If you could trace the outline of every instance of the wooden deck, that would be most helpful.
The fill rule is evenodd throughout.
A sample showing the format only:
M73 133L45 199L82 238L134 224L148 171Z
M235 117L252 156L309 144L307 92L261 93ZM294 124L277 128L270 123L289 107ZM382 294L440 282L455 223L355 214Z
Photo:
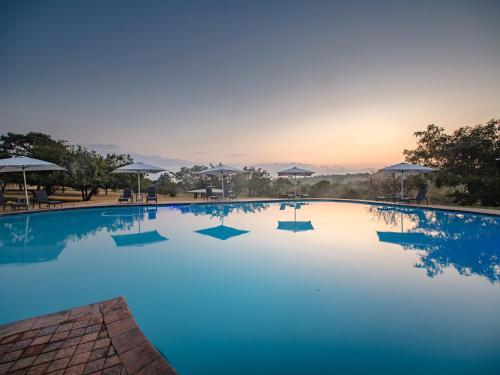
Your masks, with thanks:
M106 375L141 374L142 375L155 374L176 375L175 371L150 343L137 325L123 297L113 299L4 325L0 326L0 374L25 375L37 375L44 374L59 375L66 374L77 375L81 374Z

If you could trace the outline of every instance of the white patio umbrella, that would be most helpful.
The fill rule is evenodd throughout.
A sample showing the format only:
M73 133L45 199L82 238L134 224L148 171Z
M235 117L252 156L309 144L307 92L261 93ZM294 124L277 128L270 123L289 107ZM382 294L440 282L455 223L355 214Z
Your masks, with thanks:
M53 163L45 161L27 157L11 157L13 158L0 159L0 173L7 172L23 172L23 177L25 194L25 198L28 209L29 209L29 201L27 189L26 176L26 172L35 171L50 171L65 170L65 168L59 166Z
M394 173L401 173L401 199L404 195L404 178L405 174L426 173L430 172L435 171L435 168L428 167L415 164L407 163L402 163L392 165L379 170L379 172Z
M278 176L293 176L294 178L294 194L295 198L297 196L296 192L297 188L297 176L301 176L306 177L310 176L315 172L306 169L295 167L287 169L278 172Z
M224 177L227 176L234 174L238 174L245 173L245 171L241 169L219 163L219 165L213 168L208 169L200 172L198 173L205 175L210 175L217 176L221 177L222 183L222 195L223 199L225 198L224 185Z
M158 173L166 170L163 168L148 164L140 162L136 162L120 167L111 172L112 173L124 174L127 173L137 173L138 177L138 199L141 200L141 190L140 181L141 173L147 174L148 173Z

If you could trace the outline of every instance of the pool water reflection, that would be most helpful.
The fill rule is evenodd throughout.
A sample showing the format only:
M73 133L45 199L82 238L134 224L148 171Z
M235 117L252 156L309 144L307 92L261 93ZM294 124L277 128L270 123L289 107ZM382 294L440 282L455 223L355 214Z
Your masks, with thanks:
M408 208L332 202L287 202L214 205L193 205L158 207L126 207L76 210L0 218L0 324L121 295L125 296L139 323L155 346L166 355L180 374L283 374L368 373L375 371L381 373L498 373L500 368L500 219L495 217Z

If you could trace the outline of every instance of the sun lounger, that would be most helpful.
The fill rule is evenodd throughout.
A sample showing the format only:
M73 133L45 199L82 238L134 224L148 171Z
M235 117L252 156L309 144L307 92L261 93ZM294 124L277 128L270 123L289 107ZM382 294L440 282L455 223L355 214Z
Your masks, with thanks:
M42 204L46 204L49 209L51 205L55 207L58 204L62 206L63 202L59 200L51 200L49 199L45 190L37 190L35 193L35 199L34 204L38 203L40 209Z
M398 193L393 196L389 196L385 197L386 196L380 196L376 197L376 200L387 201L391 201L396 202L401 200L401 195L402 194Z
M237 198L235 194L230 190L225 187L224 190L224 195L226 199L235 199Z
M157 203L158 202L157 197L156 191L155 187L149 187L147 191L147 203L151 202L149 201Z
M17 209L28 209L28 206L25 199L18 199L18 201L16 202L10 202L5 204L10 206L12 211L14 211Z
M429 200L427 196L427 189L420 189L414 198L404 198L400 201L410 203L413 201L414 201L418 204L419 204L423 201L426 201L427 205L429 204Z
M215 200L217 199L217 195L213 193L212 187L206 187L205 195L205 199L210 200L208 199Z
M132 200L132 190L129 188L124 188L123 191L122 195L119 197L118 202L119 203L127 203Z
M3 195L4 194L0 194L0 205L4 206L3 207L4 212L5 210L6 205L8 205L8 203Z

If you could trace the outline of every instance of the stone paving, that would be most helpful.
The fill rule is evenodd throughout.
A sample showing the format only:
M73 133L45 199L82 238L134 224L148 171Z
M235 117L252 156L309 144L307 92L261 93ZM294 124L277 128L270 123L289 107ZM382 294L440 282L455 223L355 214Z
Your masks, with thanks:
M0 375L38 375L43 374L60 375L64 374L73 375L87 374L118 375L130 374L151 375L159 374L176 375L175 371L150 343L138 327L123 297L113 299L60 312L0 326Z

